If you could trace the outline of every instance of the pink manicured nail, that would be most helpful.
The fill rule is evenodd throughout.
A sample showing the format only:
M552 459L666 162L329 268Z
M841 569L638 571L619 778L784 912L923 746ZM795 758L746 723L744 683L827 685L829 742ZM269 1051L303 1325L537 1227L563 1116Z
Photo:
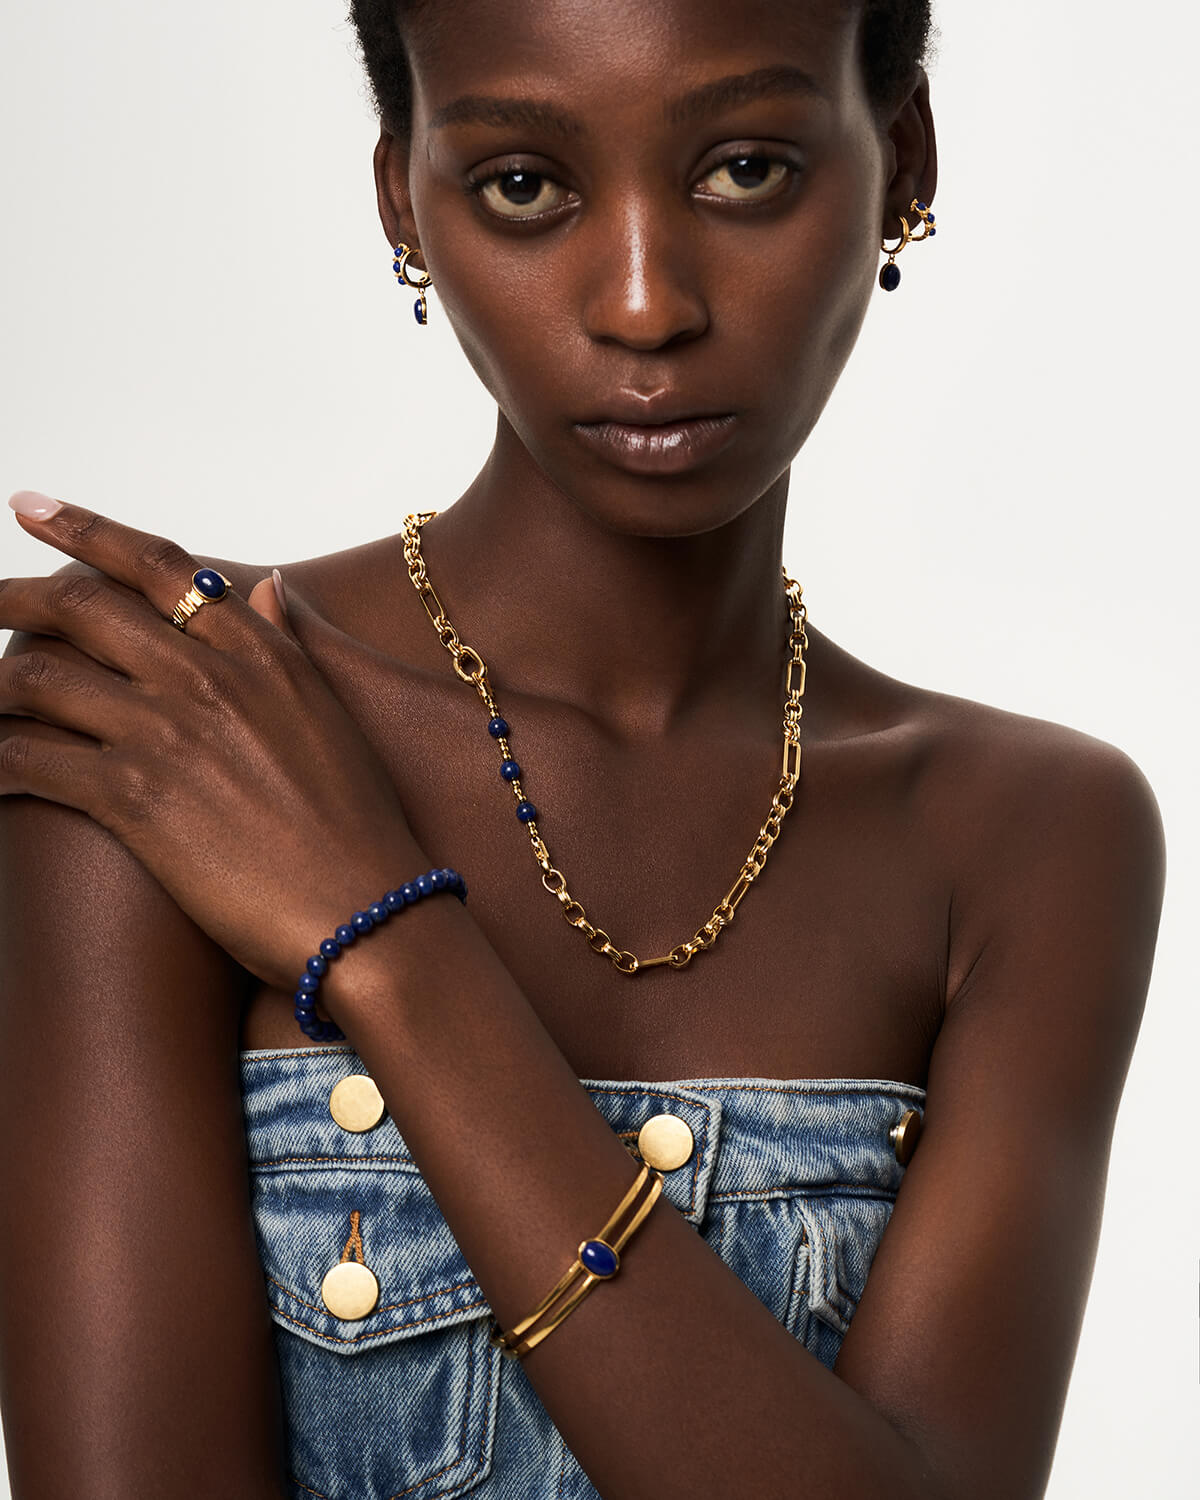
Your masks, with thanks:
M278 568L272 569L272 576L275 593L281 609L286 615L287 611L287 605L282 578Z
M30 519L43 520L50 518L62 508L62 502L35 491L22 490L10 496L8 504L17 514Z

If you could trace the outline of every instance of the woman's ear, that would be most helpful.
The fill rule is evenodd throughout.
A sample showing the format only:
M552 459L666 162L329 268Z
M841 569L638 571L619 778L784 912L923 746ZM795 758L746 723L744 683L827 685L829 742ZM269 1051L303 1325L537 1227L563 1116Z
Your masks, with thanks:
M893 169L885 192L883 233L888 239L899 234L898 217L903 214L915 228L910 206L914 199L932 205L937 186L937 158L936 137L929 96L929 81L925 70L920 68L915 86L899 107L887 131L887 138L891 146Z
M385 128L381 128L381 134L374 151L373 161L379 216L391 247L403 242L419 250L417 233L412 214L409 186L409 143L407 139L393 135ZM416 270L427 269L417 261Z

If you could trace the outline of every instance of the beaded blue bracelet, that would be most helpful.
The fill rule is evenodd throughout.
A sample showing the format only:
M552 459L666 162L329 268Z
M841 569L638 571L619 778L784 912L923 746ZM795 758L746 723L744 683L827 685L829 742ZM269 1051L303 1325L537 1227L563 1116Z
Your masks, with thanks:
M355 911L349 923L337 927L333 937L322 940L316 953L308 959L294 996L294 1015L302 1031L314 1041L343 1040L345 1035L335 1022L318 1018L315 1011L316 997L322 977L327 973L328 965L360 936L368 934L391 917L430 895L442 892L456 895L465 904L467 888L462 876L451 867L432 869L398 888L387 892L380 901L373 903L364 911Z

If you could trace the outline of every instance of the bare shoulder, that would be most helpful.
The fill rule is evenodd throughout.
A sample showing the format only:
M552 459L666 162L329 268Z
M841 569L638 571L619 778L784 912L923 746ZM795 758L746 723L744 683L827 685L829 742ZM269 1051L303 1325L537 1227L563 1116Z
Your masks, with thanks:
M956 819L973 808L978 831L1017 833L1010 820L1035 819L1045 831L1049 823L1066 832L1069 819L1099 820L1110 827L1117 818L1162 830L1155 794L1138 764L1117 745L1065 725L945 694L913 690L914 721L929 752L929 765L946 813Z
M1093 925L1089 934L1120 959L1119 934L1132 967L1146 971L1157 932L1165 874L1165 838L1158 800L1139 764L1119 746L1068 726L949 695L913 690L912 713L925 754L923 813L952 873L954 892L949 998L962 991L985 948L1003 932L1029 936L1057 921L1064 943L1074 923L1080 941L1087 940L1089 924L1106 923L1108 936L1101 942ZM1144 985L1132 984L1127 993L1144 995Z

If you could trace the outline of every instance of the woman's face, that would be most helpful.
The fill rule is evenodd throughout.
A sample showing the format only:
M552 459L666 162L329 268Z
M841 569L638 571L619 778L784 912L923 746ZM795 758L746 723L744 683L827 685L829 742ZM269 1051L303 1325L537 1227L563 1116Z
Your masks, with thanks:
M696 0L457 0L417 14L406 31L415 93L411 137L376 153L385 229L418 247L433 280L430 311L444 310L473 366L534 464L572 501L607 527L631 534L669 536L702 533L738 517L784 472L821 413L855 341L876 281L885 216L912 178L892 183L897 151L871 112L857 61L856 7L839 0L740 0L739 5ZM623 416L649 424L697 414L733 414L709 451L650 460L591 440L580 425ZM662 392L659 410L640 413L638 398Z

